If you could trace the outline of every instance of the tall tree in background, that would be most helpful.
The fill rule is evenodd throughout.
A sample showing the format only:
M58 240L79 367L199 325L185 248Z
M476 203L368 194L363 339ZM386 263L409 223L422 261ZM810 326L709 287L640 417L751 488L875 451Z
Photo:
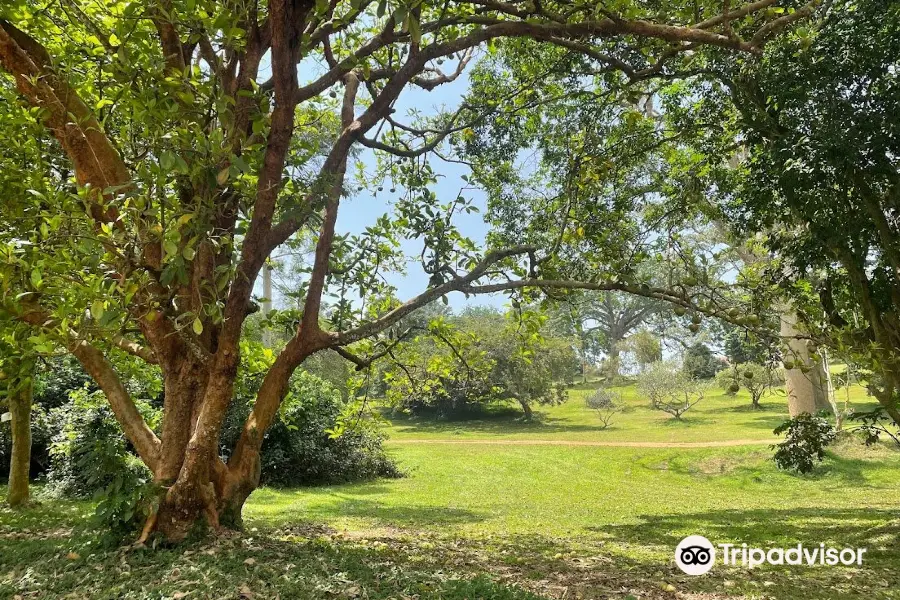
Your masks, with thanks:
M788 340L788 382L795 378L798 387L823 387L817 375L822 360L818 348L826 346L870 371L869 384L883 411L900 424L900 199L900 133L896 118L900 105L900 5L873 0L843 0L827 3L810 25L785 34L767 50L761 62L705 54L667 108L675 128L695 148L694 189L703 190L703 203L710 200L739 235L767 232L763 243L773 259L762 277L769 284L774 306L788 306L783 331ZM792 412L815 410L821 403L806 401Z
M160 503L143 530L180 540L200 518L215 527L238 524L244 501L259 483L259 449L283 399L291 373L312 354L330 348L363 366L403 335L393 329L407 314L456 290L471 294L544 287L627 291L703 311L682 294L609 275L623 271L619 262L599 265L619 249L589 252L584 273L554 268L556 257L570 258L582 252L576 238L604 248L611 236L601 223L572 228L565 210L554 211L551 243L494 239L482 249L457 231L451 216L471 207L463 197L439 202L429 187L436 179L426 157L452 135L470 136L475 124L504 118L498 106L523 106L528 87L496 98L495 104L403 121L393 108L401 93L412 86L429 91L457 78L479 49L505 38L531 39L608 73L610 86L660 72L665 64L705 45L755 54L771 35L807 15L807 8L782 16L766 8L803 6L794 0L765 0L736 6L711 0L658 3L616 2L371 1L271 0L266 3L199 0L60 2L11 1L0 8L0 64L7 74L0 89L9 101L2 103L3 159L23 172L3 176L2 315L34 327L34 344L68 348L102 389L125 433L161 488ZM304 230L317 238L295 331L264 378L252 410L227 465L218 455L218 443L240 360L239 340L259 272L272 252ZM337 212L348 193L347 166L358 147L372 148L380 158L376 174L361 172L358 185L382 188L386 179L401 190L392 215L375 219L363 233L351 237L336 233ZM166 400L159 435L145 422L105 353L113 347L161 368ZM431 287L401 305L383 279L383 272L400 266L399 239L418 239ZM605 223L615 223L620 211L607 211Z
M553 315L558 327L579 340L581 360L583 366L597 362L601 356L605 357L606 375L614 378L620 374L622 344L628 337L647 325L648 321L665 307L665 303L658 302L644 297L608 292L609 293L572 295L563 302L554 307Z

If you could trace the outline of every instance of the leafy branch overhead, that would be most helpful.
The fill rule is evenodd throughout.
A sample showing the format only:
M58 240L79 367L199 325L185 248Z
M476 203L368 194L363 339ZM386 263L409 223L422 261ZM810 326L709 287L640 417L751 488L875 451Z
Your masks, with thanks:
M0 187L3 191L0 274L3 317L30 324L36 344L69 348L102 389L128 438L165 492L144 530L180 539L198 517L216 526L238 522L243 502L258 483L260 445L284 398L291 373L314 352L337 347L348 357L390 351L383 339L405 316L451 292L478 294L532 290L619 290L673 303L698 314L721 314L716 302L700 302L671 282L656 286L640 283L618 262L589 276L560 269L557 259L602 238L597 227L564 222L547 229L549 240L478 245L457 230L452 216L475 209L466 198L436 199L430 160L465 160L460 146L480 128L525 107L527 87L485 103L467 101L456 111L428 116L398 114L398 100L410 89L436 92L508 45L528 40L606 73L611 90L644 78L670 75L670 67L704 46L718 53L758 55L772 36L810 15L818 2L763 0L736 5L710 0L672 3L529 1L282 0L233 2L187 0L36 3L32 0L12 0L0 8L0 126L7 144L0 156ZM290 337L266 373L227 464L219 456L218 445L241 359L239 342L244 321L256 308L254 289L259 272L278 249L296 250L311 245ZM159 436L147 426L104 351L112 345L160 365L166 400ZM393 194L390 212L355 235L337 232L338 210L353 194L352 176L364 192ZM385 279L387 273L404 269L403 240L422 244L421 264L432 282L421 294L403 303ZM375 173L361 154L374 151ZM588 265L605 254L590 251Z

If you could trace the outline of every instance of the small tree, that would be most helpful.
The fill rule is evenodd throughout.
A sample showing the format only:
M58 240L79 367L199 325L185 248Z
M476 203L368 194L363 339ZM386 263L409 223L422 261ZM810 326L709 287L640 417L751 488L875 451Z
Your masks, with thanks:
M761 408L760 401L763 395L775 386L784 382L784 377L780 370L771 368L755 363L743 363L719 372L715 378L720 387L730 394L735 394L742 388L746 389L751 395L752 406L755 410Z
M607 429L612 423L612 417L617 413L622 412L621 399L621 394L605 388L599 388L586 398L586 406L596 412L602 424L601 429Z
M668 413L677 419L681 419L682 415L703 399L707 386L701 382L686 375L684 371L677 368L672 363L658 362L651 365L638 377L638 388L649 400L652 408Z

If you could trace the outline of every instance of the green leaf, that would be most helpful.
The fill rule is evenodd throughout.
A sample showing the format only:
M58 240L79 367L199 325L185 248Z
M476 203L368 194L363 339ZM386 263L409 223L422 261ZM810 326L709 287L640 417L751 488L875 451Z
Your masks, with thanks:
M92 315L94 319L98 320L102 319L103 315L105 311L104 304L102 300L97 299L92 302L90 310Z
M410 14L408 18L408 28L412 42L418 44L421 42L421 30L420 25L418 19L414 14Z
M195 334L198 335L202 334L203 330L203 325L200 319L196 317L192 324L192 328Z
M178 252L178 247L176 243L172 240L166 240L164 243L164 249L167 256L175 256Z

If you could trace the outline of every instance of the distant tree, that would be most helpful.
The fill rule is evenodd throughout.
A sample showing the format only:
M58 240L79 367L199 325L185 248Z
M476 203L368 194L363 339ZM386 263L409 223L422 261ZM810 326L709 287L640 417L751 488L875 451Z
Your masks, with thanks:
M609 292L597 294L582 294L574 295L556 308L553 314L556 322L563 324L564 330L575 336L579 341L579 352L583 365L595 361L604 356L605 376L615 378L620 374L621 364L620 354L623 341L646 324L648 320L664 308L665 304L652 299Z
M755 363L742 363L719 372L716 376L717 384L730 394L735 394L742 388L747 390L751 396L752 406L755 410L760 408L760 401L763 395L777 385L784 383L784 376L780 369L772 368Z
M638 390L647 397L652 408L665 412L678 419L703 399L707 387L704 383L689 377L683 369L677 369L672 363L658 362L652 364L638 376Z
M556 337L544 328L546 316L531 312L502 314L494 309L467 310L457 317L433 319L419 334L390 353L391 362L384 375L387 396L394 405L414 411L432 410L444 417L463 411L470 407L493 403L514 402L521 406L526 420L532 419L534 404L559 404L567 399L566 384L571 382L577 368L577 359L570 339Z
M626 341L626 347L633 355L641 371L651 364L662 360L662 346L659 338L647 330L643 329L628 337Z
M688 377L695 379L712 379L723 366L721 362L706 345L698 342L687 349L683 358L684 370Z

